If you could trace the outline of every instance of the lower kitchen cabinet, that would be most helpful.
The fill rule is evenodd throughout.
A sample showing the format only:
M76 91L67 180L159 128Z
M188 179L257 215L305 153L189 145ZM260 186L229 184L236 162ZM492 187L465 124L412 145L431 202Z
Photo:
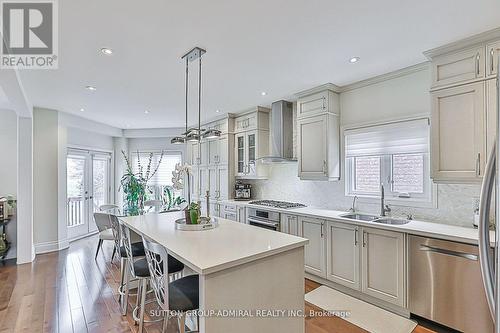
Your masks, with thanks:
M373 228L362 228L362 234L361 277L362 275L361 291L366 294L387 302L403 307L405 304L405 265L404 234L400 233Z
M246 216L246 207L244 206L238 206L237 204L236 208L237 212L237 221L241 223L247 223Z
M360 290L360 255L359 232L360 227L352 225L333 222L328 222L327 227L327 279L350 288Z
M326 221L322 219L303 217L299 217L299 231L301 236L309 240L309 242L305 247L305 271L312 274L325 278L326 278L326 244L325 227Z
M286 214L282 214L280 223L281 227L281 232L296 236L300 236L300 230L299 225L298 216L290 215Z

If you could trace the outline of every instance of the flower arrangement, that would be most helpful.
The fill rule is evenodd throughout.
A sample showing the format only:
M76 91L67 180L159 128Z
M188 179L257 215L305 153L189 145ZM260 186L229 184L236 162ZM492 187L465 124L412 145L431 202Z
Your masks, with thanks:
M120 191L122 188L125 196L124 213L132 216L144 214L144 202L147 197L147 184L157 172L163 158L164 152L162 151L160 158L156 167L152 168L153 153L149 154L148 164L145 169L140 160L138 151L137 150L138 162L138 172L134 173L132 166L126 154L122 149L122 154L126 162L127 169L120 181Z
M172 173L172 180L173 188L177 190L180 190L184 189L184 179L186 179L188 183L187 186L187 198L188 207L191 203L190 196L190 191L189 184L190 176L192 169L191 165L190 165L186 163L183 164L180 163L176 164L175 169Z

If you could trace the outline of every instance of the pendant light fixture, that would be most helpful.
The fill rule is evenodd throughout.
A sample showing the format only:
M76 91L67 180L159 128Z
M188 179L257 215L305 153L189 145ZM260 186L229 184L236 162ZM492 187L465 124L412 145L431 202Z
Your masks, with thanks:
M171 139L171 144L181 144L189 142L201 142L201 139L213 139L221 136L221 131L213 129L206 130L201 128L201 107L202 63L201 58L207 51L198 47L193 48L180 58L186 60L186 64L185 95L185 132L178 136ZM198 60L199 69L198 82L198 127L194 128L188 129L188 97L189 93L188 89L189 85L189 63L194 61Z

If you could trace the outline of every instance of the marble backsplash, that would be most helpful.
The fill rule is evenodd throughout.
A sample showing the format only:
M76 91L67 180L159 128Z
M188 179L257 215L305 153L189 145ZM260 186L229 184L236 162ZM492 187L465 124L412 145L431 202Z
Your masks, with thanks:
M352 197L345 196L345 188L344 181L333 182L323 181L304 181L299 179L297 175L297 166L294 162L289 164L274 164L269 166L269 179L249 181L252 185L252 195L257 199L272 199L303 203L309 206L335 210L348 210L352 203ZM414 219L426 221L468 227L472 227L473 209L473 198L478 198L480 194L480 184L437 184L437 208L426 208L395 205L391 205L391 216L402 216L406 214L412 214ZM358 211L378 214L380 207L378 202L371 203L359 202L355 205Z

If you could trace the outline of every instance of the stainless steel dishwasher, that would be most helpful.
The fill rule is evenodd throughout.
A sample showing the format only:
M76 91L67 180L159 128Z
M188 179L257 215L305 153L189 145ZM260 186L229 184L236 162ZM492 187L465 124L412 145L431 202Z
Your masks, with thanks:
M473 245L416 236L410 235L409 240L409 286L408 299L410 312L417 315L431 320L463 332L493 332L494 328L483 287L478 258L478 247Z

